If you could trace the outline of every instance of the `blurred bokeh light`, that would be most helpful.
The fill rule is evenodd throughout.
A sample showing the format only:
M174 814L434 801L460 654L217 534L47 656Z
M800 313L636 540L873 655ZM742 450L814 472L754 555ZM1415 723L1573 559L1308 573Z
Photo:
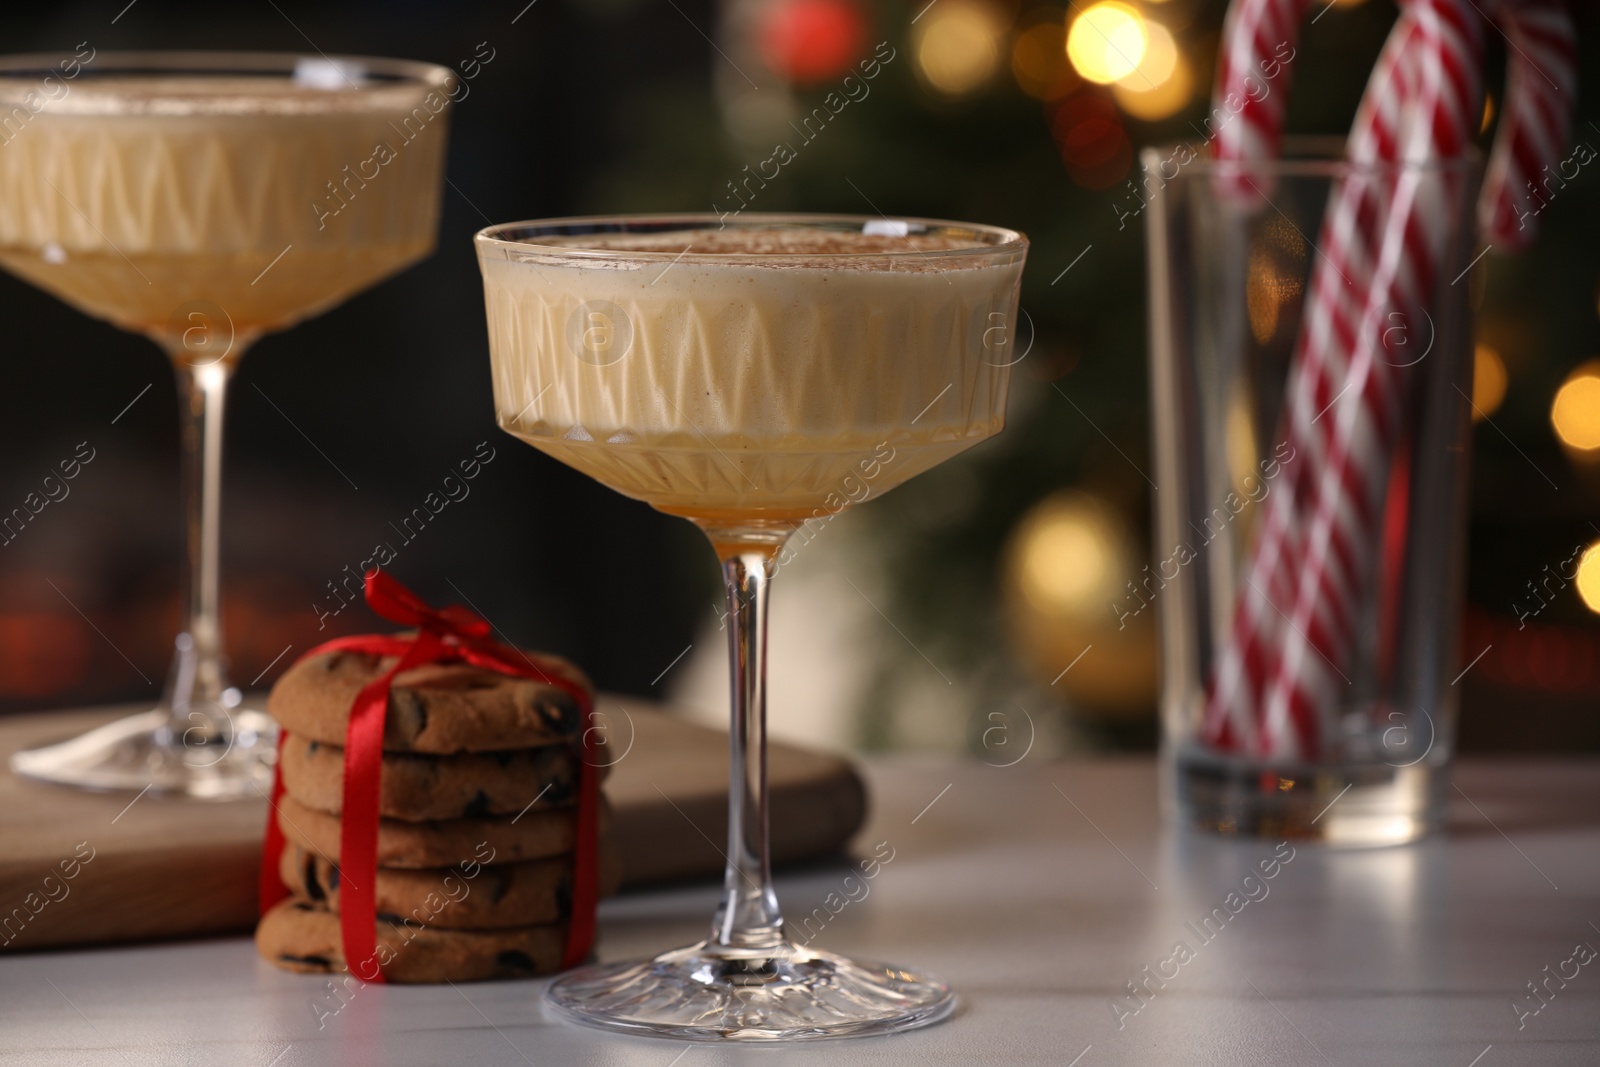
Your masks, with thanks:
M1500 406L1504 399L1508 385L1508 375L1504 362L1498 352L1488 344L1480 343L1475 348L1472 404L1474 408L1473 419L1477 421L1492 415Z
M1600 614L1600 541L1596 541L1588 546L1581 558L1575 579L1579 594L1585 606L1592 612Z
M1114 83L1113 92L1120 107L1131 116L1146 122L1155 122L1170 117L1187 105L1193 96L1194 80L1190 65L1180 53L1170 31L1165 27L1152 21L1147 23L1148 42L1144 55L1135 69Z
M1046 497L1022 517L1005 548L1002 567L1010 628L1041 682L1074 698L1083 713L1099 716L1141 713L1154 702L1156 669L1154 613L1134 591L1134 579L1143 578L1142 550L1125 517L1097 496L1065 489Z
M1082 82L1068 63L1065 48L1066 31L1062 22L1055 18L1032 26L1017 34L1012 48L1011 69L1019 87L1030 96L1045 101L1059 99Z
M1147 20L1144 24L1145 40L1144 50L1134 69L1115 80L1118 85L1137 92L1152 91L1158 89L1172 77L1178 65L1179 56L1175 41L1165 26Z
M867 34L867 19L856 0L778 0L763 10L758 33L758 41L763 60L774 73L796 84L808 85L833 80L848 71L863 52Z
M1132 145L1123 127L1121 117L1112 101L1103 89L1089 87L1060 101L1052 111L1051 126L1062 159L1073 182L1086 189L1106 189L1123 180L1132 165Z
M1551 421L1559 438L1569 447L1585 452L1600 448L1600 361L1590 361L1572 371L1556 394L1551 410Z
M1117 0L1104 0L1085 9L1073 20L1067 36L1067 53L1075 69L1087 80L1100 84L1109 84L1127 76L1137 69L1146 52L1148 37L1145 19L1137 10Z
M942 96L961 97L977 91L989 82L1000 68L1007 25L993 6L981 0L944 0L928 10L913 29L913 52L918 73L929 87Z

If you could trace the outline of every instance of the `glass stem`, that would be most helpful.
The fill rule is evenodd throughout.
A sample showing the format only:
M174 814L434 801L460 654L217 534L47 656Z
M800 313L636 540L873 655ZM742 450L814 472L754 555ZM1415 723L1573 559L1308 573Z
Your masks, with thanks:
M226 716L213 717L210 708L230 705L221 627L219 593L220 517L224 404L234 362L223 359L199 366L173 358L179 393L186 552L181 587L186 613L185 629L178 635L172 670L168 677L164 705L170 712L173 727L183 733L219 734L227 728Z
M784 944L783 921L770 876L769 859L765 684L767 604L775 557L782 540L732 543L713 536L722 564L728 601L731 700L729 817L724 896L715 919L709 946L717 955L749 959L763 958Z

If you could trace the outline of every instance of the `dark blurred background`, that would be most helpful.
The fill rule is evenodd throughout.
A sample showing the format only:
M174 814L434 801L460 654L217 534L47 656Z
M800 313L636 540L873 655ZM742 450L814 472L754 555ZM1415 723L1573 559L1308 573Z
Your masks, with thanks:
M585 0L317 5L291 0L214 4L113 0L8 11L4 50L237 49L392 55L455 65L494 51L453 115L439 248L433 258L324 315L257 343L235 379L230 402L224 509L225 623L236 683L263 687L317 640L376 626L359 606L319 626L313 605L482 441L496 450L489 466L395 561L392 572L435 603L468 600L512 639L574 657L607 690L679 699L713 716L718 696L717 572L695 529L614 494L499 432L493 423L481 291L469 236L488 222L577 213L732 208L728 185L769 155L787 120L816 106L868 54L893 57L750 208L929 215L1016 226L1033 239L1024 297L1033 345L1015 371L1008 432L829 527L780 586L775 616L774 712L779 732L857 748L971 748L1000 713L1023 708L1043 749L1153 745L1156 638L1148 616L1122 632L1108 607L1147 561L1148 469L1142 227L1128 183L1140 145L1192 137L1205 113L1223 4L1209 0L1151 2L1095 16L1142 20L1150 43L1140 71L1104 86L1116 57L1064 48L1068 25L1103 5L940 0ZM1480 318L1477 449L1466 626L1463 747L1600 750L1600 550L1600 426L1600 178L1588 167L1544 210L1540 245L1518 259L1489 254ZM10 510L83 441L96 451L70 491L0 551L0 712L154 698L178 623L177 415L172 375L158 349L0 275L0 509ZM1343 132L1395 11L1387 0L1337 4L1304 31L1292 95L1292 130ZM1599 22L1588 4L1580 14L1585 88L1573 137L1600 148L1592 91L1600 82ZM784 596L806 609L809 631L784 613Z

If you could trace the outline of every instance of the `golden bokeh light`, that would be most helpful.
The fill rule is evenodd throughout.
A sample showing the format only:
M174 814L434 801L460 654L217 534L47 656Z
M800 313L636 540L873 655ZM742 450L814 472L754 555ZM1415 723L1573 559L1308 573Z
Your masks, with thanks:
M1480 134L1488 131L1494 119L1496 111L1494 95L1491 93L1485 96L1484 108L1480 128Z
M1295 235L1292 227L1278 227L1273 220L1268 222L1268 237L1275 237L1278 229L1289 229L1291 241L1298 241L1299 247L1292 243L1267 241L1252 251L1248 267L1246 297L1247 311L1253 337L1259 344L1267 344L1276 336L1280 323L1280 310L1302 297L1303 281L1298 267L1304 257L1302 240Z
M1127 114L1142 121L1153 122L1170 117L1188 104L1193 94L1194 79L1190 66L1180 54L1171 32L1160 23L1146 22L1147 42L1144 54L1136 68L1113 83L1112 88L1119 107Z
M1155 613L1149 602L1158 581L1147 574L1141 540L1124 514L1109 502L1077 490L1059 490L1037 503L1019 520L1001 553L1002 601L1009 634L1040 682L1071 700L1075 713L1096 716L1147 716L1155 702L1158 674Z
M922 80L937 93L949 97L962 97L977 91L991 80L1001 66L1006 26L995 7L980 0L943 0L929 9L913 30L912 46L915 66Z
M1475 348L1472 398L1474 422L1493 414L1503 402L1508 384L1508 375L1504 362L1496 350L1485 344L1480 343Z
M1146 19L1144 23L1145 45L1143 53L1134 69L1116 80L1116 86L1138 93L1157 91L1175 74L1179 61L1179 52L1171 33L1161 24Z
M1109 87L1119 107L1143 122L1157 122L1176 114L1186 107L1195 90L1195 79L1186 61L1179 56L1178 65L1173 67L1173 73L1158 88L1140 94L1120 84Z
M1058 99L1079 82L1068 65L1065 49L1066 31L1063 23L1052 21L1035 25L1018 34L1013 45L1011 68L1019 87L1030 96L1042 100Z
M1571 373L1558 391L1551 408L1551 422L1560 440L1571 448L1587 451L1600 448L1600 361L1591 361L1580 366Z
M1296 228L1281 216L1269 216L1252 248L1247 270L1246 291L1246 309L1253 337L1260 344L1268 344L1276 336L1285 320L1285 310L1292 317L1303 292L1307 249L1305 239Z
M1590 611L1600 614L1600 541L1596 541L1588 547L1581 558L1575 577L1575 583L1583 603Z
M1249 391L1236 383L1227 403L1224 427L1225 454L1232 487L1242 498L1248 498L1253 483L1246 480L1259 478L1260 444L1258 440Z
M1260 249L1251 253L1246 293L1247 310L1253 336L1258 343L1264 344L1270 341L1277 332L1279 300L1277 289L1277 276L1270 256Z
M1023 592L1039 608L1080 612L1091 604L1098 609L1116 589L1115 580L1110 576L1111 530L1096 509L1085 507L1058 507L1040 512L1025 544L1021 560Z
M1076 71L1087 80L1100 84L1111 84L1135 71L1144 57L1148 40L1146 20L1137 10L1117 0L1104 0L1087 8L1073 20L1067 36L1067 55Z
M1193 95L1194 79L1188 64L1180 58L1170 75L1157 89L1141 92L1131 90L1120 83L1112 85L1113 93L1120 108L1127 114L1142 121L1153 122L1168 118L1185 107Z

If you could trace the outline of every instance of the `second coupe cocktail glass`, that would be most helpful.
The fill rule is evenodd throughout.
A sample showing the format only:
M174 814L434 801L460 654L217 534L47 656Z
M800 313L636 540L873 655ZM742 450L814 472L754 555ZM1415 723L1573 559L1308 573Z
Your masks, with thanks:
M708 940L649 960L584 968L555 981L548 996L566 1015L610 1029L694 1039L794 1039L886 1033L943 1019L955 1004L948 986L924 975L796 945L787 938L768 870L764 668L767 594L785 540L802 525L893 487L997 433L1003 426L1012 327L1027 241L1009 230L923 220L747 215L550 220L489 228L476 238L485 283L497 418L502 428L616 490L700 525L721 559L729 605L732 705L729 824L724 896Z
M240 53L96 53L86 46L73 55L0 58L0 266L85 312L150 337L169 354L178 378L182 413L187 556L184 582L187 618L160 706L60 744L14 755L13 768L32 777L93 788L145 788L209 798L253 795L270 780L273 725L264 713L240 707L240 692L227 681L219 612L218 569L223 405L230 372L254 339L332 307L429 253L434 245L452 73L442 67L396 60Z

